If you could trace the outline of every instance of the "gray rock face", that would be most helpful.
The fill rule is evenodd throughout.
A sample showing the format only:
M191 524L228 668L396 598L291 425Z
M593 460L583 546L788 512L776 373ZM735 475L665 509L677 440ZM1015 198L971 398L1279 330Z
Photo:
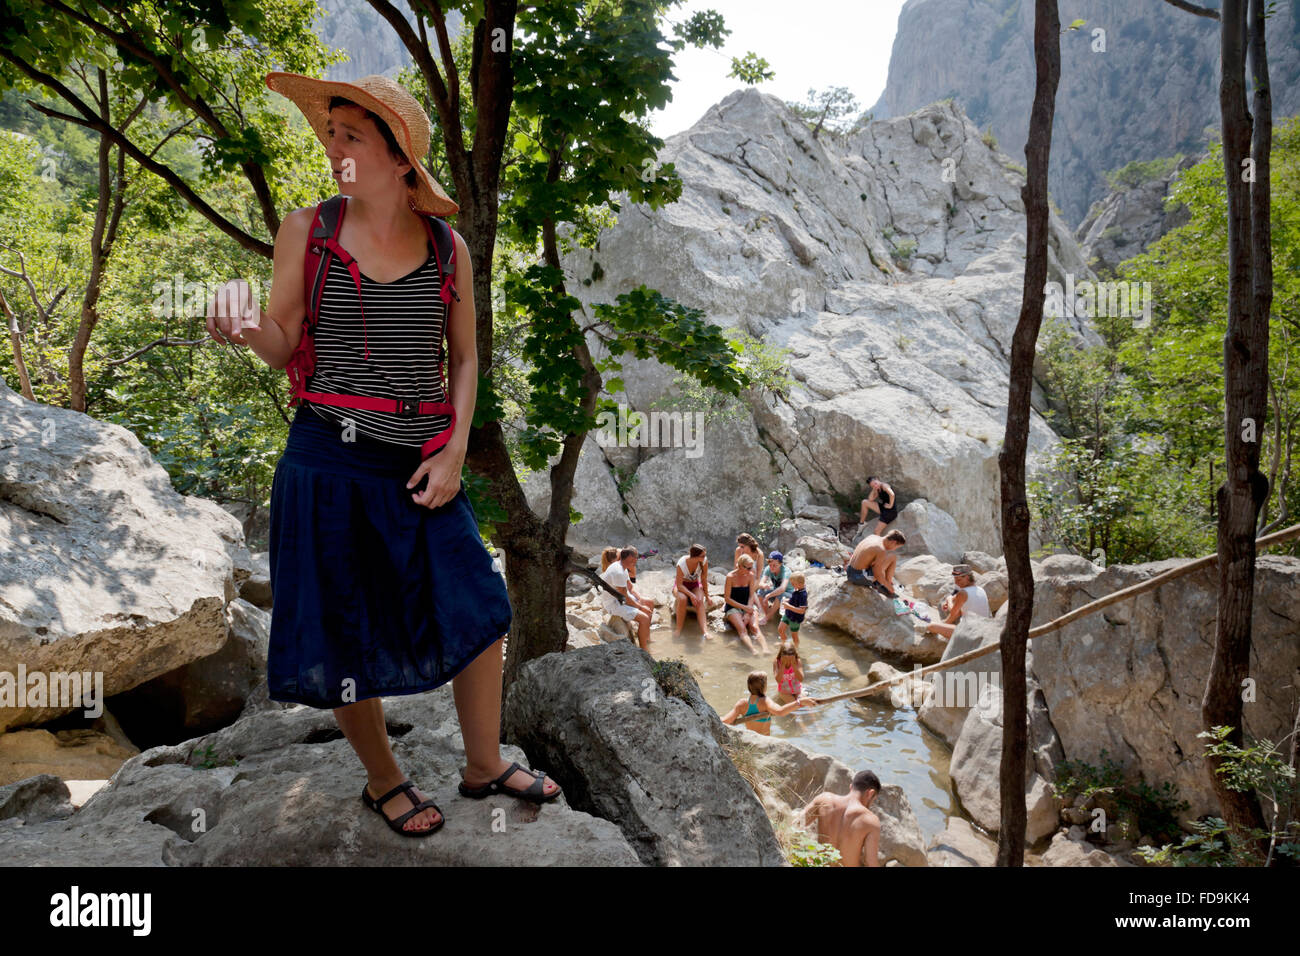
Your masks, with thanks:
M460 797L456 788L464 758L450 688L384 702L389 731L400 766L446 813L447 824L436 834L418 840L397 835L359 801L366 776L330 712L297 707L251 715L215 734L179 745L151 749L124 764L109 784L69 819L13 826L14 821L0 822L0 854L10 865L41 865L75 859L82 865L199 866L490 865L636 865L636 856L613 824L570 809L562 798L538 808L501 795L476 801ZM516 748L504 748L506 759L525 760Z
M30 672L102 672L104 695L111 696L218 650L228 638L223 608L236 592L236 567L250 564L238 521L213 502L175 493L166 473L129 430L71 411L28 401L0 381L0 517L0 537L9 547L0 568L0 670L15 675L21 661ZM46 704L0 708L0 730L40 723L81 707Z
M1200 571L1033 640L1032 672L1040 684L1067 758L1099 763L1101 750L1152 785L1173 782L1190 806L1189 817L1218 811L1204 762L1200 704L1213 653L1218 584L1213 571ZM1250 674L1255 699L1243 705L1247 736L1278 741L1291 732L1300 650L1295 608L1300 605L1300 558L1266 555L1258 557ZM1048 578L1036 584L1034 623L1039 625L1086 603L1183 563L1177 560L1133 566L1114 565L1103 571L1085 561L1068 565L1052 557L1042 564Z
M0 788L0 821L14 819L25 822L42 822L67 818L74 812L69 789L58 777L51 774L40 774Z
M872 124L844 143L812 139L805 125L775 98L747 88L714 105L694 127L669 139L658 159L672 163L683 182L682 200L654 211L626 202L616 225L601 234L599 251L577 249L564 260L572 289L587 308L644 284L706 313L709 321L750 332L769 345L787 348L794 387L786 397L751 397L740 421L706 423L699 447L585 448L574 505L585 517L569 533L584 548L636 533L678 552L697 537L712 551L743 529L755 530L760 502L784 486L789 491L788 517L812 504L856 499L870 474L885 474L904 502L923 497L955 520L960 548L998 548L996 444L1003 427L1010 344L1021 291L1024 222L1018 175L957 109L939 104L898 120ZM656 362L627 359L621 376L627 391L617 397L636 411L650 412L658 400L676 398L675 373ZM1059 220L1052 221L1051 273L1090 275L1080 249ZM1035 414L1031 442L1035 455L1055 441L1049 427Z
M1183 204L1167 210L1166 203L1178 174L1196 162L1197 157L1186 157L1175 168L1145 181L1112 189L1105 197L1094 204L1076 231L1076 235L1091 266L1100 274L1114 274L1119 263L1145 252L1154 241L1190 220L1188 210Z
M928 865L934 867L991 867L996 864L997 844L978 831L967 821L959 817L950 817L944 832L936 835L927 851Z
M1205 142L1205 127L1218 128L1218 24L1161 3L1134 3L1128 0L1071 0L1060 5L1062 30L1076 18L1087 20L1086 26L1061 36L1061 76L1057 96L1050 177L1053 193L1071 222L1079 222L1091 203L1107 192L1103 172L1129 162L1198 151ZM885 92L873 109L876 118L897 117L945 97L956 97L980 128L990 125L1004 150L1022 163L1035 81L1032 48L1033 4L1022 0L909 0L900 13ZM1300 113L1300 44L1295 43L1300 15L1292 4L1278 4L1268 22L1269 60L1275 117ZM1098 47L1097 27L1105 30L1105 51Z
M889 526L891 530L900 530L908 540L906 547L909 553L918 552L933 555L941 561L951 564L958 563L962 551L959 543L964 539L953 517L924 499L916 499L902 509L894 523ZM873 527L870 514L868 516L868 530Z
M1002 697L1000 688L989 686L981 690L979 703L969 711L954 748L950 765L950 775L963 807L974 821L989 832L996 832L1000 824L1000 797L999 778L1002 748ZM1026 813L1026 842L1034 843L1055 831L1059 824L1057 801L1048 782L1034 770L1032 761L1027 761L1025 787Z
M848 794L855 771L829 755L812 753L788 741L756 734L739 727L727 727L731 740L724 744L738 766L744 766L751 782L757 781L759 794L769 816L792 828L800 825L796 814L820 793ZM902 788L882 782L882 787L871 807L881 821L881 838L878 856L882 866L893 860L904 866L926 866L926 857L920 829Z
M840 575L838 587L819 587L815 593L810 587L808 620L817 624L838 627L868 647L906 662L928 664L937 662L943 654L944 641L936 634L918 634L913 628L911 615L896 615L892 602L875 591L849 583Z
M503 719L507 738L519 744L538 765L553 769L571 804L617 822L643 863L666 865L783 865L782 853L762 807L719 743L726 729L702 697L686 668L654 662L647 654L624 641L545 656L527 664L509 691ZM655 673L685 697L667 696Z

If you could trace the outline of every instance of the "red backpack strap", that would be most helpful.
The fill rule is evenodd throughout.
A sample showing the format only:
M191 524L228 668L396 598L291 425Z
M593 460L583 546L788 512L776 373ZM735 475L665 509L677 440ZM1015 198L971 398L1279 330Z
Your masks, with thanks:
M305 390L306 380L314 371L315 359L313 328L317 320L320 294L328 268L329 251L324 244L325 237L336 235L341 222L340 206L342 197L336 196L316 206L305 246L303 271L305 312L299 343L285 368L290 384L289 408L296 406Z

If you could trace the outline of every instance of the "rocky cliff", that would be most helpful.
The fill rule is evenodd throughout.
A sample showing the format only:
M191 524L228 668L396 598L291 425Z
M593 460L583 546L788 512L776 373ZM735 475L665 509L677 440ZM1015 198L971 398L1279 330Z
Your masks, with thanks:
M1060 12L1063 28L1078 18L1088 21L1082 29L1065 32L1061 39L1062 70L1057 98L1050 177L1052 194L1072 223L1080 221L1091 204L1107 193L1103 172L1139 160L1199 151L1206 141L1206 127L1218 128L1218 24L1152 0L1061 0ZM873 108L876 118L897 116L944 98L955 96L978 126L991 128L1007 152L1022 162L1034 84L1032 45L1033 4L1022 0L909 0L900 13L885 92ZM1300 113L1300 2L1280 0L1268 22L1268 43L1275 116Z
M794 387L787 396L751 396L740 421L707 422L699 449L604 446L589 438L578 470L574 505L585 517L571 532L571 542L589 546L649 541L674 550L696 539L728 554L736 532L754 529L761 499L784 484L794 514L811 505L853 507L869 474L887 475L903 504L921 497L956 520L960 547L998 550L997 453L1004 424L1010 344L1020 304L1024 239L1022 175L1006 156L987 146L960 108L949 102L870 126L841 144L817 140L779 100L751 88L735 92L710 109L692 128L669 139L658 159L673 163L684 184L681 200L656 211L625 202L616 225L602 233L597 251L577 250L564 261L572 290L589 307L643 284L707 313L709 321L748 331L769 345L786 348ZM674 372L656 362L630 360L621 375L627 391L616 398L644 412L675 390ZM1052 217L1050 273L1091 276L1079 247L1060 220ZM525 486L534 508L545 507L550 484L537 474ZM1030 447L1039 452L1055 439L1045 422L1035 414Z

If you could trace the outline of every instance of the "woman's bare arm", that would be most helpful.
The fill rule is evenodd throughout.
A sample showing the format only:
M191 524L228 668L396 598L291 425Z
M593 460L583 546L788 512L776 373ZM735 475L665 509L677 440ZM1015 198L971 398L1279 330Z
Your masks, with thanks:
M294 211L284 218L275 238L272 285L260 328L243 330L243 338L253 351L272 369L284 369L298 345L302 334L302 322L307 310L304 292L303 260L306 252L308 232L314 216L314 208L302 208Z

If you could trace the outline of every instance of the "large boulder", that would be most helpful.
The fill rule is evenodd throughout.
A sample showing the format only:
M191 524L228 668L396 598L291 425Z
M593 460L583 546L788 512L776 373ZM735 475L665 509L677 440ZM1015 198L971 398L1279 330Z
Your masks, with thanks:
M896 614L893 602L872 589L849 583L840 575L838 587L818 589L815 594L810 590L808 620L819 625L837 627L872 649L908 663L932 664L938 661L943 653L944 640L935 634L919 634L912 626L913 616Z
M753 787L779 831L786 832L803 827L796 814L820 793L827 792L843 795L849 792L855 771L831 756L810 752L789 741L753 733L741 727L728 727L730 739L723 744L733 760ZM882 866L893 860L903 866L926 866L926 857L921 831L902 788L882 782L882 787L871 807L882 823L878 861Z
M163 673L217 652L228 638L224 610L251 564L238 520L213 502L176 493L167 474L129 430L73 411L28 401L0 381L0 536L7 556L0 564L0 671L16 675L20 661L28 674L101 673L105 697L120 693ZM83 707L60 694L58 700L28 698L26 706L0 705L0 730L41 723Z
M970 710L955 745L950 764L950 776L961 805L973 820L989 832L996 832L1000 825L1000 800L999 779L1002 749L1002 695L1000 687L987 686L981 690L978 704ZM1026 840L1030 843L1037 842L1055 831L1059 824L1058 802L1047 780L1034 770L1034 761L1027 760L1024 790L1026 805Z
M630 643L621 642L540 657L524 666L510 689L503 714L506 738L521 746L534 762L551 770L564 787L571 805L616 822L644 863L667 865L782 865L784 859L764 810L719 743L726 731L684 665L657 661Z
M948 818L946 829L933 838L927 852L928 865L934 867L992 867L996 865L997 843L977 830L965 819L954 816Z
M890 530L899 530L906 536L908 552L930 554L951 565L959 562L964 539L956 522L948 513L924 498L911 501L902 510L895 521L889 526ZM870 515L868 515L867 530L873 528Z
M1154 590L1113 605L1033 641L1032 672L1040 685L1066 757L1101 765L1101 751L1153 786L1171 782L1190 805L1186 818L1220 812L1205 766L1200 708L1214 648L1218 576L1209 568L1172 581ZM1249 678L1243 712L1247 737L1280 741L1292 731L1300 654L1295 608L1300 605L1300 558L1262 554L1257 561ZM1185 563L1181 559L1133 566L1113 565L1103 571L1084 559L1054 556L1043 562L1044 575L1035 586L1034 625L1047 622L1091 601Z
M10 784L27 778L44 774L56 776L64 780L98 780L110 778L125 761L140 752L136 747L115 739L106 733L87 728L51 731L41 728L25 728L0 734L0 785Z
M364 866L387 865L501 866L636 865L636 857L615 825L569 808L562 797L539 808L502 795L475 801L459 796L456 787L465 760L450 687L425 694L385 700L386 719L395 754L404 772L446 812L446 827L428 839L410 839L394 833L359 800L366 776L330 712L299 706L249 715L210 736L144 752L123 765L108 785L68 819L12 827L0 822L0 855L9 865L42 865L74 859L82 866ZM524 762L523 753L506 746L503 757Z
M1104 851L1093 846L1085 841L1070 839L1063 830L1054 836L1047 850L1042 854L1041 861L1043 865L1057 867L1114 867L1131 865Z
M218 651L144 683L113 699L114 713L133 733L147 743L176 742L216 730L236 720L250 701L264 699L270 631L270 612L238 597L226 607L229 637Z
M732 416L709 421L697 447L584 447L607 474L600 483L578 484L573 505L585 518L570 532L574 542L603 537L608 516L625 515L639 534L675 546L704 527L724 536L757 528L760 513L775 501L784 518L799 517L810 503L840 501L855 513L869 474L886 474L903 502L923 497L955 521L956 548L999 549L997 454L1004 423L1010 347L1022 285L1025 222L1019 180L956 105L937 103L910 116L873 124L847 140L817 139L778 98L748 88L733 93L707 111L693 127L668 139L657 160L673 164L683 186L681 201L654 210L628 200L595 249L576 246L565 255L563 267L586 311L642 285L665 290L714 322L786 349L792 387L777 395L752 392ZM642 413L682 399L676 371L656 361L623 357L619 400ZM1053 217L1049 276L1091 277L1069 230ZM1035 387L1030 444L1034 456L1052 447L1056 439L1039 413L1047 405ZM593 356L607 358L603 343L592 334ZM944 159L951 160L951 176L935 177ZM1081 321L1071 320L1083 339L1093 335ZM937 526L921 532L945 538Z

